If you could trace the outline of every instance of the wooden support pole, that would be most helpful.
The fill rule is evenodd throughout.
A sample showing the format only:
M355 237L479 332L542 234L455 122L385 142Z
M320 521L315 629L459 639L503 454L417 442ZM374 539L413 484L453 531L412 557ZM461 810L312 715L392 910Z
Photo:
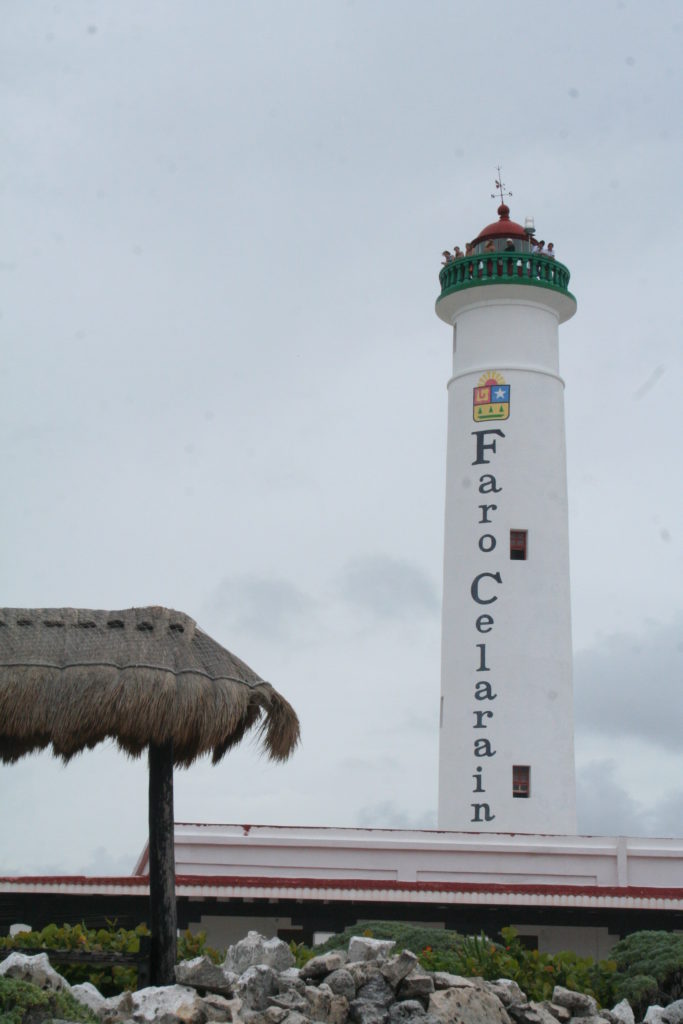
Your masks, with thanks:
M174 825L173 792L173 745L171 741L160 746L149 745L149 856L151 944L150 949L150 979L152 986L174 985L177 942L177 917L175 889Z

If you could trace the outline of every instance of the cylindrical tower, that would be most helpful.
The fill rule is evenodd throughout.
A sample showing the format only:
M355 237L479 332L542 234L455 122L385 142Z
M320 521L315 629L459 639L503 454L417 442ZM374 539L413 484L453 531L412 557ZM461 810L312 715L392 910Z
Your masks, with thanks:
M449 381L439 769L439 827L456 830L569 834L576 833L570 598L563 381L559 374L558 325L573 316L577 302L568 290L569 270L552 257L532 251L527 231L509 219L509 208L501 202L498 220L482 230L468 255L444 265L436 314L453 327L453 374Z

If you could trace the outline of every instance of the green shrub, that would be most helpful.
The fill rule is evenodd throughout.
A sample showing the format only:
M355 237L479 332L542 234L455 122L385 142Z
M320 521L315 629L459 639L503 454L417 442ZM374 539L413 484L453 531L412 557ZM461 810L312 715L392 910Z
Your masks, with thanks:
M616 1000L628 999L637 1020L641 1020L649 1006L659 1003L659 989L656 979L650 976L640 974L632 976L618 976L616 986Z
M616 944L612 951L618 970L617 996L629 999L637 1015L653 1003L666 1004L683 996L683 935L669 932L645 930L633 933Z
M292 939L289 944L289 948L295 959L295 966L299 968L303 967L309 960L318 955L320 951L320 947L313 948L306 946L303 942L297 943Z
M201 931L194 935L188 928L178 937L177 946L177 962L192 959L199 956L206 956L215 964L221 963L225 958L225 950L218 950L206 944L206 932Z
M402 923L372 921L359 923L330 938L327 942L312 951L297 946L297 964L305 962L304 957L347 946L351 936L361 934L380 939L395 940L397 952L407 948L415 953L424 968L431 971L442 971L467 977L479 976L491 981L502 977L514 980L531 1000L549 999L556 984L592 995L603 1005L612 1005L615 990L616 968L614 961L595 962L589 957L581 957L571 951L552 955L528 949L521 944L513 928L502 928L503 943L496 942L484 935L466 937L455 931L414 926Z
M24 932L12 937L8 936L0 937L0 949L18 948L29 953L32 949L41 948L58 950L76 950L86 952L106 952L137 953L140 949L140 937L151 934L144 923L131 930L116 927L116 922L110 922L108 928L89 929L83 924L58 926L52 923L40 931ZM127 990L134 991L137 986L137 970L134 965L109 967L84 963L59 963L55 968L72 985L90 981L105 996L114 995ZM206 944L206 932L200 932L194 935L188 929L178 938L178 960L187 959L206 954L215 964L225 956Z
M514 980L530 999L537 1001L549 999L556 984L592 995L603 1005L610 1003L613 995L616 963L604 960L596 965L590 957L581 957L571 951L552 955L528 949L521 944L514 928L504 928L501 933L504 944L495 943L484 935L465 938L453 953L437 953L433 950L425 949L419 955L420 963L429 970L444 970L467 977L479 976L492 981L502 977Z
M45 991L34 985L27 982L2 976L0 980L0 1024L40 1024L44 1021L49 1021L54 1018L86 1024L98 1024L98 1018L90 1011L79 1003L67 992Z
M131 930L116 927L113 921L107 929L89 929L83 924L57 926L52 923L40 931L24 932L12 937L0 937L0 949L20 948L30 953L30 949L41 948L51 949L101 952L138 953L140 946L140 936L149 934L146 924L142 924ZM56 965L59 972L71 985L90 981L104 995L111 995L136 988L137 972L134 966L109 967L76 963Z
M364 935L378 939L395 940L398 950L409 949L417 954L426 947L440 951L454 951L462 942L464 937L457 932L443 929L416 926L401 922L379 921L358 922L358 923L331 937L325 943L315 947L315 955L341 948L347 948L350 940L353 936Z

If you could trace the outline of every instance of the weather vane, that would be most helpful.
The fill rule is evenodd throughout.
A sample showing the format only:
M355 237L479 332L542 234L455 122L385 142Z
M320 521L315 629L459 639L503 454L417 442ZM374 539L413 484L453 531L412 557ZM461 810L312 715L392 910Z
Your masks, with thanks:
M495 180L495 187L498 191L501 204L504 204L505 195L506 196L512 197L512 191L504 192L505 186L502 180L501 169L501 165L497 165L498 176ZM498 198L497 193L492 193L490 198Z

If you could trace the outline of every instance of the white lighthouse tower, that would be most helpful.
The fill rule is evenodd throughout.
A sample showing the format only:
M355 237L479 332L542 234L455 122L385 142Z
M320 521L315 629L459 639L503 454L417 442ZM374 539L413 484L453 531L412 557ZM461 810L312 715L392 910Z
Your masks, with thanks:
M446 264L440 274L441 293L436 303L436 314L453 327L453 372L448 384L448 420L439 773L439 827L452 830L576 834L569 564L563 381L559 374L558 325L573 316L577 302L568 290L569 270L550 256L532 252L531 232L510 220L500 185L499 220L485 227L475 239L471 253Z

